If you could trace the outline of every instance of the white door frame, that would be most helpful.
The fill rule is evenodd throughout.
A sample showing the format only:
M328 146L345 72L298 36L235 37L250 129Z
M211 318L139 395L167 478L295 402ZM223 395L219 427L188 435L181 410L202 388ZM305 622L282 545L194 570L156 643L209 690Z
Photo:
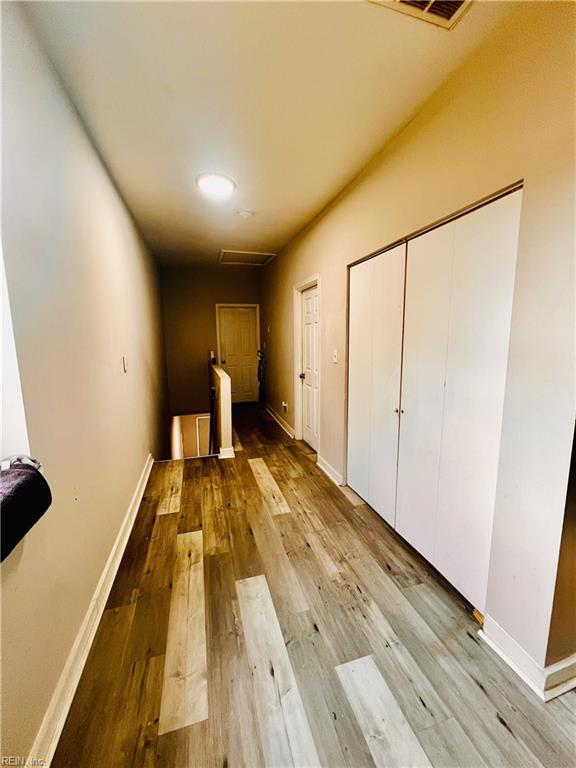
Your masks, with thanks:
M302 382L299 376L302 370L302 293L310 288L317 287L318 293L319 319L318 339L319 347L318 351L319 361L318 384L318 448L317 452L320 456L320 443L321 439L320 428L321 400L321 324L322 320L321 307L321 282L319 273L315 273L307 279L299 283L293 287L294 356L293 361L294 383L294 437L298 440L303 440L303 433L302 420L303 416L302 397Z
M257 303L243 303L233 302L231 303L216 303L215 307L216 317L217 347L216 353L217 357L217 364L221 365L221 350L220 331L219 308L256 308L256 339L257 349L261 349L260 344L260 305Z

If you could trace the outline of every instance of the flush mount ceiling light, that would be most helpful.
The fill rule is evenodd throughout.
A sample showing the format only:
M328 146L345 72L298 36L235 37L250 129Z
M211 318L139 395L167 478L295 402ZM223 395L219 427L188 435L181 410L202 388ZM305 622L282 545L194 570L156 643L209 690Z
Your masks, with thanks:
M196 182L201 192L208 198L214 200L225 200L230 198L233 194L237 186L235 180L223 174L211 172L208 172L197 175Z
M247 209L241 209L237 211L238 216L245 219L251 218L254 214L253 210Z

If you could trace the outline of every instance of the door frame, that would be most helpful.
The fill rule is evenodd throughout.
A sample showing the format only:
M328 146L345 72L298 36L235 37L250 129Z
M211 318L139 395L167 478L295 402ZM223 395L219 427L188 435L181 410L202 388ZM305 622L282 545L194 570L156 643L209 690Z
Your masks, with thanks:
M293 358L294 420L294 437L298 440L303 440L303 428L302 424L303 412L302 382L299 376L302 364L302 297L305 291L316 286L318 293L319 320L318 339L319 344L318 353L319 362L318 379L318 444L317 455L320 456L321 440L320 420L321 404L321 363L322 359L321 348L322 311L321 288L321 280L320 273L315 273L305 280L293 286L293 342L294 354Z
M215 303L216 323L217 347L216 352L217 360L217 364L221 366L221 351L220 328L219 312L220 308L256 308L256 340L257 350L261 349L260 342L260 303L250 303L232 302L230 303Z

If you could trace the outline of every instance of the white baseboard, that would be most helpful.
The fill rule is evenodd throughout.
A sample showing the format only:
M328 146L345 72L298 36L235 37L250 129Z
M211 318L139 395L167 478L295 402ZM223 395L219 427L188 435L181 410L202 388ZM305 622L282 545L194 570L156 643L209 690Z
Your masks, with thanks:
M273 409L270 405L266 405L266 409L271 416L279 425L291 438L295 438L295 430Z
M318 454L317 457L317 465L336 485L341 486L345 485L345 483L342 475L324 459Z
M220 448L219 453L219 459L224 459L235 458L235 452L233 447L228 447L230 448Z
M150 453L146 461L127 511L103 571L64 667L30 752L30 758L44 759L43 765L50 766L55 751L98 626L139 508L154 460Z
M576 653L554 664L542 667L501 627L488 614L485 618L483 630L478 633L481 638L491 649L495 651L543 701L548 701L576 687Z

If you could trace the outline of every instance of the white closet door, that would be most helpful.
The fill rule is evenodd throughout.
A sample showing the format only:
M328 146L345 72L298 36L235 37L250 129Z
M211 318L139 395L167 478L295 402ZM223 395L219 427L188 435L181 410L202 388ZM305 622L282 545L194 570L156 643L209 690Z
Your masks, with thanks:
M396 530L428 559L433 562L437 506L444 398L454 233L452 222L410 241L408 247L402 388L398 473L398 486L396 520Z
M454 221L454 256L441 459L439 477L436 547L433 563L478 610L484 611L494 508L512 307L521 199L520 190Z
M368 260L350 269L349 316L349 360L347 476L347 482L361 497L368 501L370 493L370 433L371 411L372 350L374 264L373 260Z
M372 364L371 403L369 504L391 525L395 526L395 512L400 389L405 253L406 248L404 244L374 257L373 288Z
M349 373L348 410L348 484L378 512L392 526L395 522L395 508L402 331L405 247L401 245L352 268L350 276Z

